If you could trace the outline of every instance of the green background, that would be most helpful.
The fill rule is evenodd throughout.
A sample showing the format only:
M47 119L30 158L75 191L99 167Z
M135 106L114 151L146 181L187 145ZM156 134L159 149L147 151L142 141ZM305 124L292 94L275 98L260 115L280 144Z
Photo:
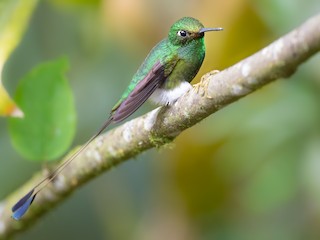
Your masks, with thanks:
M179 136L169 148L149 151L101 176L80 189L68 199L44 217L34 226L19 235L16 239L76 239L199 240L223 239L227 240L320 239L320 59L319 54L300 67L293 77L288 80L279 80L216 113ZM13 97L20 79L39 63L66 56L69 60L69 69L66 74L72 89L78 117L76 135L73 146L84 143L100 126L150 49L166 35L172 23L184 15L197 18L207 27L223 27L225 31L207 34L205 40L207 48L206 58L201 69L194 82L198 82L201 75L213 69L221 70L252 54L299 25L309 17L320 11L319 0L280 0L260 1L232 0L228 1L194 0L161 1L151 0L94 0L53 0L40 2L34 13L23 39L6 64L3 75L4 84ZM36 171L42 167L39 163L25 160L15 151L11 143L6 119L0 119L0 197L3 198L22 184ZM146 103L134 116L139 116L155 107Z

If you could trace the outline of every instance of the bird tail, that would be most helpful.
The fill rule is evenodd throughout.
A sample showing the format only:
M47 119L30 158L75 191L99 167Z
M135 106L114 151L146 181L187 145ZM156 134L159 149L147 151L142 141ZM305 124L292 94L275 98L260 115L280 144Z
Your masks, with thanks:
M105 121L101 128L77 151L73 154L65 161L54 170L50 175L46 177L37 184L24 196L12 207L12 218L16 220L20 220L22 216L26 213L29 208L34 200L37 194L51 182L55 179L60 172L67 166L81 153L86 149L88 145L100 135L113 121L113 117L111 114L107 121Z

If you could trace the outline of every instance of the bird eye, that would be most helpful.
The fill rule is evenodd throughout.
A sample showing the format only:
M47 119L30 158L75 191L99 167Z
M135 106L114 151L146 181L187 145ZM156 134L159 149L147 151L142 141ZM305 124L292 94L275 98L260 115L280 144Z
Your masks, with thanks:
M179 30L177 33L178 36L185 37L187 36L187 32L184 30Z

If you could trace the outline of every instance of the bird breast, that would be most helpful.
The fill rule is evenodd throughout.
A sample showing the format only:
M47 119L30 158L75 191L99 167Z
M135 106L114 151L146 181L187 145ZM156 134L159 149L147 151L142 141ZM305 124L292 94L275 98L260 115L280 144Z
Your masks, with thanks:
M156 89L154 93L151 95L149 99L154 103L158 105L171 105L175 103L175 101L191 89L192 89L192 87L190 83L185 81L183 81L178 85L173 88L169 89L160 88Z

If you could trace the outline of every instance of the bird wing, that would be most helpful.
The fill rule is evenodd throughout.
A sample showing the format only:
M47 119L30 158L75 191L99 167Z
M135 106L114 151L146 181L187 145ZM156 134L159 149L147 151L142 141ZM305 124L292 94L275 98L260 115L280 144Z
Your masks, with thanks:
M163 84L167 77L171 72L169 73L165 66L158 61L153 66L149 72L136 86L132 91L117 107L113 109L112 118L114 122L119 122L125 119L135 112L150 96L157 88Z

